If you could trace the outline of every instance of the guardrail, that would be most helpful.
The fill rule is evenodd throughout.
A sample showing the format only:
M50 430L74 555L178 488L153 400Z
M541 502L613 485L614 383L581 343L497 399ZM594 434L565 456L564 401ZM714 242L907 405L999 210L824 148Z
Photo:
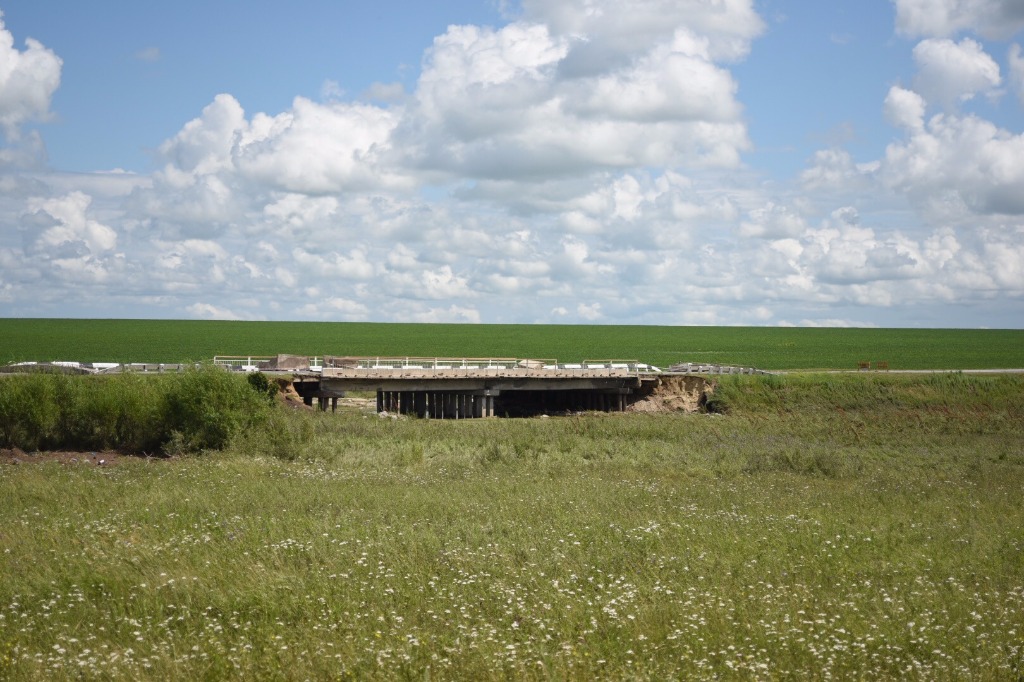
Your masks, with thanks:
M213 363L217 366L236 371L247 371L251 372L275 369L279 356L214 356ZM322 358L318 356L313 356L308 358L303 358L303 369L318 371L322 368Z
M772 373L770 372L750 367L734 366L700 363L678 363L669 367L667 371L673 373L702 374L725 375L737 374L768 375Z
M377 370L401 370L405 369L426 370L459 369L509 369L528 366L522 363L535 363L542 364L547 361L531 361L512 358L458 358L414 357L410 356L402 357L338 357L326 356L324 366L331 368Z
M634 360L587 360L580 362L561 362L552 358L458 358L399 356L288 356L267 356L247 355L243 356L216 356L213 364L235 371L254 371L291 370L320 371L324 368L373 371L406 370L436 371L441 370L610 370L621 370L636 374L661 373L660 368ZM280 364L287 357L287 366Z

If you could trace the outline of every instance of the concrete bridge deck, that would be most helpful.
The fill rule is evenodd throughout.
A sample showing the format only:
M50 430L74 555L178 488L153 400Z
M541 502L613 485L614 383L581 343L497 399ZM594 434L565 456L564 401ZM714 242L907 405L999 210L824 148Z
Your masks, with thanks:
M644 363L611 361L572 363L532 360L414 359L346 358L336 366L323 365L318 371L298 371L293 374L293 384L309 405L316 398L322 410L350 391L371 391L377 393L377 411L415 415L426 418L476 418L500 415L518 416L551 412L588 410L623 411L632 401L632 397L647 384L652 388L657 382L661 371Z

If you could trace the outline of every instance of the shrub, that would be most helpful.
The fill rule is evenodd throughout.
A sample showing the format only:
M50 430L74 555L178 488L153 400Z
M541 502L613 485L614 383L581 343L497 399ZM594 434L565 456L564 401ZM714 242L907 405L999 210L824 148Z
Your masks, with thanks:
M41 448L48 434L52 432L56 419L52 382L48 376L38 374L0 377L0 445L7 447L19 447L29 450Z
M222 448L243 429L262 423L270 409L271 387L255 392L245 380L215 367L209 366L188 370L178 375L152 377L129 373L104 377L62 375L42 373L0 377L0 447L20 447L25 450L54 449L94 450L115 449L130 453L153 453L161 451L171 454Z
M243 429L254 426L265 420L269 405L264 397L252 390L249 383L221 369L208 365L186 370L171 384L165 400L165 424L170 454L222 448Z

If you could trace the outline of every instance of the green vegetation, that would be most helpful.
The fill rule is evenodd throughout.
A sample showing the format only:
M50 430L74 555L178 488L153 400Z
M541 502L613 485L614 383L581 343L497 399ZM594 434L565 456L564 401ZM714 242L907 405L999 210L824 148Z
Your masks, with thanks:
M131 373L107 376L74 376L40 373L0 377L0 447L16 447L27 450L92 450L113 449L136 454L184 453L225 447L242 429L262 425L270 414L271 398L277 387L260 374L249 375L249 381L211 365L175 374L149 377Z
M558 419L439 421L384 419L359 413L272 412L270 427L236 431L223 452L171 460L127 460L114 467L50 464L0 467L0 678L7 679L722 679L1019 679L1024 664L1024 377L855 375L724 378L713 400L722 413L705 415L586 415Z
M304 355L373 355L483 357L536 357L572 360L620 358L640 360L662 366L685 361L753 366L765 369L855 369L859 361L887 361L892 369L975 369L1024 367L1024 330L816 329L798 328L410 324L282 322L241 322L114 320L0 319L0 362L59 360L172 363L193 360L207 360L216 355L272 355L283 352Z

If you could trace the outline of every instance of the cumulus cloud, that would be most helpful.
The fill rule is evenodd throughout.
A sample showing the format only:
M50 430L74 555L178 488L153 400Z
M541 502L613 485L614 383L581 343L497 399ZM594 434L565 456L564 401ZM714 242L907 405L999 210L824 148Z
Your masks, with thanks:
M595 321L599 319L603 316L601 310L601 302L588 304L584 303L577 304L577 315L582 319L588 321Z
M328 81L321 103L298 97L282 112L246 112L232 95L221 94L158 148L159 171L144 177L92 177L89 184L51 174L45 181L0 175L0 220L19 229L0 233L0 302L7 313L32 314L23 301L73 301L77 306L125 291L168 317L487 322L571 321L676 324L856 323L891 309L891 323L915 323L918 306L1022 299L1022 137L978 118L934 107L997 92L1001 73L977 42L928 35L915 52L919 76L909 87L893 86L881 106L898 135L881 160L859 161L839 146L817 152L794 183L770 185L740 161L749 144L731 61L743 59L764 27L749 0L552 0L526 0L512 23L498 28L451 26L425 52L421 74L414 86L374 85L359 102L344 102ZM1010 51L1008 82L1021 82L1020 51Z
M481 317L478 309L453 304L446 309L442 308L431 308L425 311L412 312L409 317L412 321L422 323L462 323L477 324L481 322Z
M415 92L395 135L411 164L422 169L478 178L545 178L585 173L601 167L617 169L648 165L735 166L741 152L749 146L732 76L715 62L715 38L694 33L707 9L665 29L664 18L648 44L629 42L631 50L642 50L629 60L613 60L603 69L585 74L565 74L564 65L576 43L620 45L616 40L628 31L623 26L597 25L593 34L568 33L549 24L517 22L496 30L456 25L434 41ZM566 7L553 14L541 8L527 8L526 17L560 20L568 16ZM601 11L618 12L617 6L610 3Z
M248 120L240 104L231 95L221 94L175 136L160 146L160 151L167 163L157 178L175 188L194 186L203 178L216 175L235 176L278 190L316 194L336 193L357 188L385 186L396 178L377 172L377 156L387 151L389 134L394 126L394 116L386 110L368 105L333 103L319 104L304 98L296 98L290 111L274 116L259 114Z
M358 321L365 320L370 312L366 305L352 299L339 296L323 295L317 290L313 292L314 302L307 303L298 308L297 313L304 319L313 320L318 319L344 321Z
M897 86L891 86L884 103L884 113L888 121L894 126L912 131L918 131L923 128L926 105L925 101L917 92Z
M364 97L371 102L388 103L399 102L405 98L406 94L404 85L399 82L385 83L375 82L364 92Z
M930 36L937 37L950 36L966 30L976 31L984 36L998 39L1007 38L1024 27L1024 5L1017 0L894 0L896 12L896 28L902 34L914 37Z
M845 149L831 148L817 151L811 161L811 166L802 172L800 178L805 188L809 190L848 188L861 185L862 176L874 168L870 165L866 167L855 163L851 155Z
M1010 81L1014 89L1016 90L1022 106L1024 106L1024 58L1020 45L1014 43L1010 48L1008 56L1008 60L1010 72Z
M13 35L4 25L2 12L0 15L0 123L8 140L17 139L20 133L20 126L27 121L48 118L51 99L60 82L62 60L38 41L31 38L26 39L24 52L16 49Z
M935 115L922 127L910 133L905 141L890 144L886 149L883 176L890 187L904 192L923 205L941 208L952 196L972 213L1022 215L1024 210L1024 134L1014 134L976 116Z
M764 23L749 0L726 0L710 3L699 0L639 0L625 4L614 0L523 0L524 17L548 25L558 35L584 38L576 45L599 44L599 51L616 54L633 54L668 39L677 27L685 26L708 39L709 54L715 59L739 59L749 52L751 41L764 30Z
M769 202L764 206L750 211L748 218L740 224L739 232L742 237L752 237L777 239L798 236L807 228L801 216L788 207Z
M258 114L232 147L233 159L242 175L263 185L277 189L315 194L339 193L357 188L379 187L400 183L400 178L380 170L376 160L389 149L389 136L396 122L392 113L374 106L336 103L324 105L300 97L295 100L290 111L273 117Z
M211 304L202 302L197 302L186 307L185 310L193 318L213 320L224 320L233 321L246 319L246 318L228 309Z
M913 49L913 55L918 71L915 81L915 88L927 100L942 104L948 108L959 102L969 100L977 94L992 94L1002 83L999 66L992 57L987 54L978 42L966 38L957 43L947 39L929 39L921 42Z
M118 236L115 230L95 220L89 218L87 214L92 198L81 192L74 192L62 197L45 199L35 198L28 200L28 209L22 218L22 224L26 229L31 251L73 253L83 255L98 255L111 251L116 247Z

